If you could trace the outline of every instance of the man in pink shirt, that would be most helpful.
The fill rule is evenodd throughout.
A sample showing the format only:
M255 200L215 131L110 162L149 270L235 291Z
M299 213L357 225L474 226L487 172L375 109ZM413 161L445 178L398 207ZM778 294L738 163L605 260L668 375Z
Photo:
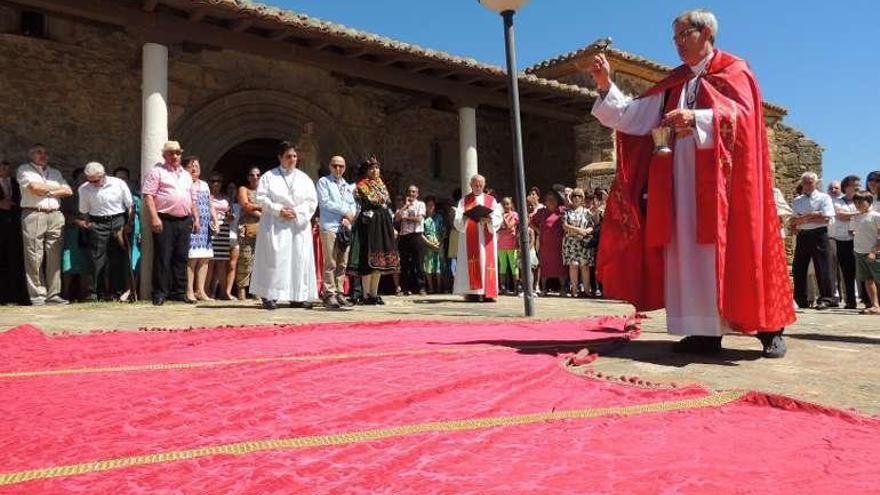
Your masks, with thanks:
M514 211L512 198L506 197L502 199L503 215L503 221L498 233L498 254L499 270L502 292L517 295L519 279L518 240L517 230L519 222L518 214ZM512 284L507 286L507 274L510 273Z
M142 192L153 235L154 255L152 281L153 285L152 300L153 304L158 306L164 304L166 298L191 303L195 302L185 298L186 271L190 242L190 235L199 229L196 202L191 174L181 166L182 149L177 141L167 141L163 147L162 152L164 163L156 165L144 181Z

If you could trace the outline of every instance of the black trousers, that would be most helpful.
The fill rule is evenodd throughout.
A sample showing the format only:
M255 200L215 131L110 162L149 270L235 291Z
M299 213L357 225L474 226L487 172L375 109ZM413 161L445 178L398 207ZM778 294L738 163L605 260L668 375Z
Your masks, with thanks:
M844 286L840 290L841 294L845 297L846 305L854 307L856 304L856 294L854 243L852 240L848 241L834 240L837 248L837 256L840 270L843 276Z
M0 281L0 304L29 304L29 298L25 282L22 233L21 223L10 217L0 218Z
M402 288L407 291L418 292L425 289L424 264L424 254L425 246L422 237L423 233L413 233L400 236L398 244L401 262L401 279Z
M193 224L192 217L176 217L160 214L163 228L161 233L153 234L154 248L153 273L152 277L153 289L152 296L154 300L158 298L183 299L187 282L186 269L189 253L190 240Z
M834 297L827 227L798 232L793 264L794 290L795 300L799 307L808 307L809 303L807 296L807 274L810 261L813 262L819 289L819 301L831 305L836 304Z
M126 220L124 214L111 217L90 217L91 227L89 231L89 251L92 262L92 277L90 282L89 297L96 297L100 294L108 296L121 293L125 284L125 279L129 272L127 254L117 239L117 233L123 230Z

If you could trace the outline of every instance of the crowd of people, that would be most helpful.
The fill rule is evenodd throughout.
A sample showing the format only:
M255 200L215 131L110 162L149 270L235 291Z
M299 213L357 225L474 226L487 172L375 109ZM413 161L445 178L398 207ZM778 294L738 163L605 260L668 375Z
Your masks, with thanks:
M582 298L603 297L596 271L600 235L608 192L600 187L590 191L558 185L543 193L533 186L526 197L528 249L534 284L524 288L520 276L520 220L514 200L487 186L485 177L473 176L467 195L456 189L444 200L433 194L422 197L419 185L411 184L396 198L382 180L381 164L375 156L362 161L352 184L346 179L347 163L341 155L330 158L325 175L315 181L297 168L297 149L289 143L280 144L277 167L264 172L254 165L239 179L212 173L206 183L198 156L185 156L179 143L170 140L162 149L163 162L155 166L140 186L123 167L108 174L101 163L93 162L75 170L69 180L49 164L47 147L37 144L29 150L30 161L13 172L10 162L0 163L0 259L0 301L5 304L65 304L69 301L130 301L138 298L144 218L153 242L152 303L160 306L167 300L188 302L258 298L265 309L276 309L280 301L297 308L311 308L318 300L327 309L384 304L383 295L461 294L470 301L493 301L500 295L522 296L526 290L536 295ZM873 203L880 190L880 172L870 173L865 192L857 175L829 183L827 194L819 191L817 174L804 173L791 207L777 194L778 213L795 238L793 272L795 301L800 308L861 307L864 314L880 314L875 281L880 279L880 264L877 260L880 203Z
M803 174L797 188L797 194L790 207L777 196L780 214L792 231L795 242L792 270L794 281L794 298L798 307L821 310L842 306L853 311L862 303L861 314L880 314L877 292L877 285L880 280L880 262L876 259L880 246L880 201L876 201L880 193L880 171L872 171L866 177L866 189L862 189L861 177L850 174L841 180L829 182L826 193L820 191L818 175L810 171Z
M421 196L418 185L410 184L402 195L394 196L381 178L381 164L375 156L361 162L354 183L346 180L347 163L342 156L331 157L325 174L315 182L297 167L297 150L289 143L281 143L277 167L265 172L253 165L241 179L213 173L204 181L198 156L185 156L179 142L168 141L162 149L162 159L139 184L124 167L108 172L101 163L90 162L67 177L49 164L48 147L38 143L28 151L29 161L14 170L9 162L0 164L0 271L5 281L0 298L3 304L40 305L74 302L151 300L157 306L168 300L187 302L259 298L264 308L275 309L281 300L295 307L311 308L316 301L334 309L360 304L384 304L383 295L407 296L457 292L471 300L492 301L499 295L522 295L527 289L535 294L601 298L601 286L595 278L596 251L607 192L601 189L589 192L558 185L544 195L535 187L527 195L529 256L534 274L534 287L524 288L520 280L519 216L512 198L486 187L485 177L474 177L470 185L478 187L464 196L458 188L442 201L437 195ZM466 199L492 205L494 214L480 244L492 243L491 257L477 260L481 267L491 261L490 279L481 279L478 288L461 276L457 287L458 260L468 263ZM144 235L152 235L151 295L139 295Z

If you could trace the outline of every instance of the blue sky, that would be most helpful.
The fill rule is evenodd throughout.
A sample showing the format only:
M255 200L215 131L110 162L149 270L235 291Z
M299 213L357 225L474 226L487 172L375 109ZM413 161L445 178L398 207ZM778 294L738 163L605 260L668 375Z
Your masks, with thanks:
M670 65L679 65L671 40L671 20L683 10L706 7L717 14L720 25L717 46L749 60L761 84L765 99L789 108L786 124L799 128L824 147L825 178L838 178L853 172L863 177L869 170L880 170L880 55L880 3L868 0L847 0L837 3L824 0L705 0L699 3L679 0L532 0L516 15L519 68L583 47L599 37L612 36L615 47ZM472 0L268 0L272 4L403 41L499 65L504 64L501 19Z

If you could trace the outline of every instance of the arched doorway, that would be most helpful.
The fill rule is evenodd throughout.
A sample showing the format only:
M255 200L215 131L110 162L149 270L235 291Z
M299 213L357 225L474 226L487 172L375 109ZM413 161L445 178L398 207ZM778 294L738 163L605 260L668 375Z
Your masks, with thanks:
M256 89L236 92L216 98L200 108L187 113L173 127L172 136L180 141L187 152L199 155L204 168L203 176L219 169L227 180L243 181L248 166L257 165L264 171L276 165L277 144L284 140L294 142L299 150L299 167L316 180L320 171L332 155L341 154L353 163L361 153L360 146L355 147L353 139L340 124L341 119L334 117L320 107L298 96L277 90Z
M213 166L213 173L221 173L226 182L234 182L238 185L244 185L246 177L247 170L254 166L260 167L261 171L265 171L277 165L276 150L281 140L266 138L258 138L242 142L226 152Z

